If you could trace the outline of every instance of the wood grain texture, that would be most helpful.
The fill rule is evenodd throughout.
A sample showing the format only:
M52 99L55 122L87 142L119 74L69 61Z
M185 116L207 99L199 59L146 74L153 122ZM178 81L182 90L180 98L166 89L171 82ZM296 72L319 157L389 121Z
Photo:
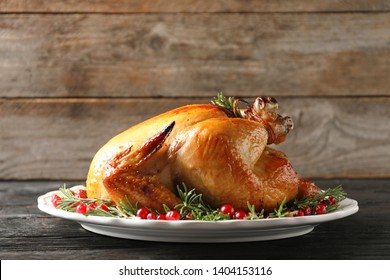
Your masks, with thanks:
M390 187L388 180L315 180L324 189L342 184L349 197L358 200L360 208L359 212L347 218L322 224L309 234L299 237L272 241L223 244L200 244L148 242L107 237L89 232L81 228L77 223L50 216L38 210L36 198L49 191L56 190L63 182L59 181L51 182L34 181L18 182L0 182L0 199L2 203L0 209L0 256L1 260L12 259L115 259L159 259L163 260L176 259L227 259L280 260L281 251L284 259L312 260L317 259L323 260L332 259L370 259L374 260L390 258L390 225L387 218L390 212L390 205L388 201ZM80 182L67 182L70 187Z
M137 0L85 0L81 1L77 0L42 0L38 1L24 0L2 0L0 3L0 12L25 13L33 12L38 13L57 13L61 12L66 13L74 12L91 13L175 13L225 12L308 12L319 11L323 12L358 11L386 11L390 10L390 3L385 0L356 0L352 1L334 0L321 1L301 0L287 0L283 1L267 0L252 0L248 1L232 0L215 0L211 1L207 0L145 0L141 1Z
M0 99L0 179L70 179L85 180L91 159L96 151L113 136L131 126L154 115L182 105L208 102L208 99L149 99ZM390 98L280 98L279 102L282 112L292 116L296 127L289 136L286 143L277 148L285 151L299 174L306 177L330 177L363 178L390 177L390 124L388 120L390 116Z
M390 69L390 13L311 13L251 14L235 13L229 14L47 14L18 15L6 14L0 15L0 97L162 97L209 96L221 90L235 96L262 95L285 96L389 96L390 80L388 76Z

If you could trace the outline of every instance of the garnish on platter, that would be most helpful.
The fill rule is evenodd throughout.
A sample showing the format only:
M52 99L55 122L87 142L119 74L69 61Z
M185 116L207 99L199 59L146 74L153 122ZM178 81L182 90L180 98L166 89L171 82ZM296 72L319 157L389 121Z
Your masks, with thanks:
M229 204L223 204L220 208L214 209L204 202L202 198L202 194L196 194L195 189L188 190L184 184L178 191L181 201L172 210L165 205L163 213L157 212L145 207L139 207L123 202L119 205L115 205L111 200L87 199L85 189L79 189L75 191L67 189L65 185L59 188L60 193L51 195L51 203L58 209L85 215L125 218L134 218L150 220L197 220L210 221L229 220L233 219L240 220L254 220L271 218L292 217L316 215L320 215L333 212L338 208L340 202L345 198L345 194L341 186L335 187L322 192L311 198L307 197L287 203L284 199L281 204L271 212L265 213L263 209L257 213L254 207L248 203L246 211L242 210L236 210Z
M284 142L287 135L293 128L291 117L279 115L277 101L272 97L257 97L252 105L241 99L225 96L220 92L209 104L196 104L181 107L154 117L132 127L113 138L97 152L90 166L85 190L80 190L76 193L64 187L60 187L60 193L53 196L52 201L55 208L87 215L158 220L193 220L214 221L232 219L255 220L269 218L290 217L325 214L336 210L340 202L346 197L341 186L323 191L311 181L298 176L285 154L268 145Z

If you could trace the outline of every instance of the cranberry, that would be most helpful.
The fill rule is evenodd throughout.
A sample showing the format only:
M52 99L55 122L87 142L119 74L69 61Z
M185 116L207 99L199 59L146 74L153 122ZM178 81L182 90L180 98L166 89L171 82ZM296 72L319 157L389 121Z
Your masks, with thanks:
M312 213L312 209L308 206L306 206L301 209L303 212L305 216L311 215Z
M166 215L164 214L160 214L157 216L157 220L166 220Z
M228 215L233 218L235 211L232 205L228 204L225 204L220 207L220 212L224 214Z
M336 205L337 204L337 200L333 197L332 196L328 197L329 204L332 205Z
M81 214L85 214L87 211L87 206L84 204L79 204L76 208L76 212Z
M87 194L85 190L79 189L81 190L77 190L74 195L74 196L78 198L85 199L87 198Z
M328 207L324 204L319 203L321 204L316 205L314 209L314 214L319 215L326 214L327 212L326 207Z
M332 205L333 205L337 204L337 200L333 197L331 196L327 198L323 198L318 201L319 204Z
M95 203L92 203L88 204L87 208L87 212L91 212L96 208L96 204Z
M180 214L179 212L175 210L170 210L172 211L168 211L166 214L166 220L180 220L181 216L180 218Z
M136 215L136 216L141 218L142 219L146 219L148 214L151 212L147 209L149 208L143 207L142 207L138 209Z
M247 215L247 213L243 212L245 211L239 210L234 213L234 218L237 219L244 219Z
M95 209L97 207L95 203L91 202L93 203L91 203L87 206L92 209Z
M298 209L294 215L295 217L304 216L305 214L303 210L302 209Z
M189 212L188 214L187 212L185 219L188 220L193 220L192 213L193 212Z
M319 205L320 204L328 204L328 200L326 198L322 198L317 201Z
M98 208L104 211L109 212L109 211L108 207L104 204L101 204L97 206Z
M57 208L60 204L62 200L61 197L55 194L54 193L51 197L51 201L53 205L53 206Z
M147 214L146 219L149 220L156 220L157 219L157 215L154 213L151 212Z

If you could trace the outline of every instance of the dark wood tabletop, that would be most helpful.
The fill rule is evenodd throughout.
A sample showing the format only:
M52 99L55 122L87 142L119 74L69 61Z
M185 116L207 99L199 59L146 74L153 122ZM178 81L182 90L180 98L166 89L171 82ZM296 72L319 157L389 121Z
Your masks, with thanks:
M323 189L341 184L349 197L358 201L360 209L358 213L340 220L325 223L318 226L309 234L297 237L271 241L211 244L171 243L141 241L115 238L100 235L86 231L77 223L51 216L40 211L37 207L37 197L49 191L58 189L64 182L30 181L0 181L0 241L0 259L146 259L267 259L271 260L286 259L319 259L323 260L334 259L390 259L390 205L388 201L390 197L390 179L367 180L315 180ZM81 182L66 182L68 187Z

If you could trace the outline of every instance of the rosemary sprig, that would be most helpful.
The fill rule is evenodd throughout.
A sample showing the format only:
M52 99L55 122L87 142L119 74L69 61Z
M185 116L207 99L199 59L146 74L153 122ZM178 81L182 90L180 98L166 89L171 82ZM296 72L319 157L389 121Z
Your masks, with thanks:
M307 206L312 208L319 204L320 201L329 197L333 197L337 202L337 204L333 205L329 205L327 208L328 213L337 209L338 203L345 199L346 195L341 185L340 185L333 188L330 188L318 194L313 197L305 197L298 200L296 199L293 203L293 207L296 208L302 208Z
M60 192L61 201L57 207L57 209L63 210L71 212L76 212L76 207L80 204L84 204L88 205L92 204L105 204L108 210L108 212L100 208L96 207L85 213L84 215L91 216L119 217L122 218L131 218L135 217L136 209L135 207L132 207L130 203L120 203L120 206L111 206L113 205L112 201L108 200L97 199L83 198L76 197L71 190L66 188L66 185L64 185L59 188Z
M66 185L64 185L59 188L60 192L61 202L57 207L58 209L65 210L71 212L75 212L76 210L77 205L81 203L95 203L99 200L95 199L89 199L79 198L75 197L71 190L66 188Z
M232 218L228 215L224 214L219 211L219 209L218 209L207 212L201 212L196 210L192 210L191 213L191 219L194 220L213 221L228 220Z
M228 98L224 96L222 92L218 92L216 97L213 98L215 99L211 101L211 103L220 107L224 109L229 113L230 117L240 118L244 118L243 114L241 110L238 105L240 102L245 103L248 107L249 103L244 100L239 98L229 97Z
M286 202L286 196L278 207L274 209L274 212L269 213L269 218L278 218L292 216L296 213L296 212L297 211L288 209Z
M212 104L217 105L226 109L232 113L233 115L234 113L234 102L235 98L231 97L226 98L222 92L218 92L216 97L211 101Z
M123 201L118 205L114 205L112 201L97 199L92 199L76 197L74 193L64 185L59 188L61 201L56 207L59 209L71 212L76 212L76 207L80 204L90 205L95 204L93 208L89 209L84 215L89 215L124 218L133 218L137 215L138 205L133 205L128 201ZM214 209L204 201L201 194L197 194L195 189L188 190L187 186L184 183L181 187L177 186L178 194L181 202L173 208L179 212L182 219L188 218L193 220L214 221L227 220L232 219L229 215L221 213L220 209ZM307 197L287 203L286 198L283 199L282 203L275 208L273 212L267 213L267 218L277 218L294 216L299 210L305 207L309 207L313 209L324 200L328 201L326 208L326 212L328 213L336 210L340 202L345 198L346 194L341 186L326 190L311 198ZM266 215L264 209L257 213L255 207L248 202L247 204L248 212L244 219L249 220L253 220L264 219ZM104 210L95 206L103 203L107 208ZM168 206L163 205L165 213L171 210ZM329 203L330 196L337 202L335 203ZM149 212L153 212L150 208Z
M209 205L204 202L202 198L202 194L196 194L194 189L188 190L186 185L183 183L182 189L178 186L177 188L179 196L182 202L175 206L175 209L179 211L180 215L183 217L189 216L193 220L202 220L213 221L231 219L228 215L223 214L217 209L212 209Z
M258 213L256 212L255 207L254 205L251 205L248 201L247 205L249 212L247 216L243 219L249 220L253 220L262 219L264 218L264 209L263 209Z
M206 213L212 211L211 207L204 202L202 198L202 194L197 194L195 193L195 189L188 191L187 186L183 183L183 187L181 188L178 186L177 188L179 196L182 202L176 205L174 209L178 209L180 214L183 216L187 215L189 212L194 211Z
M126 218L130 218L135 217L138 209L137 205L135 206L133 206L128 200L126 196L126 202L121 201L119 204L119 208L118 206L113 209L117 214L118 216Z

